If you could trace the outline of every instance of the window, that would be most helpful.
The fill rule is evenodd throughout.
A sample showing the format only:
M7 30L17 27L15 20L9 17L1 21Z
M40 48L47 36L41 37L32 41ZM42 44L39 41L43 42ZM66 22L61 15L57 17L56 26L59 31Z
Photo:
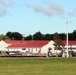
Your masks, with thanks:
M9 52L9 49L8 50Z
M37 52L37 47L36 50Z
M28 52L30 52L30 49L28 49Z
M40 50L41 52L41 47Z
M24 50L26 50L26 48L21 49Z
M15 52L15 49L14 50Z

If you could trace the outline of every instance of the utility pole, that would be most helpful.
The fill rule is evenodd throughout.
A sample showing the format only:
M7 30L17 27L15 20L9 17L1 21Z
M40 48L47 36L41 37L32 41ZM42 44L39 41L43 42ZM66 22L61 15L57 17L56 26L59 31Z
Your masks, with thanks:
M69 57L68 48L68 21L66 21L66 46L67 58Z

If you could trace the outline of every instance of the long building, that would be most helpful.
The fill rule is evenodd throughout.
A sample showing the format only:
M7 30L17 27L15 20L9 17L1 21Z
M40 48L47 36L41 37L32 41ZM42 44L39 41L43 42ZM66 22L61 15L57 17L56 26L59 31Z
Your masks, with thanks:
M24 40L26 41L18 40L4 40L0 41L0 51L5 51L10 53L13 52L27 53L38 54L36 53L47 54L50 47L52 53L60 53L61 51L60 50L56 50L55 47L54 42L55 44L55 42L51 40L52 41L48 40ZM68 42L68 49L72 51L75 51L76 53L76 41L71 41L73 40L69 41ZM65 45L64 49L66 50L66 40L63 40L63 42Z

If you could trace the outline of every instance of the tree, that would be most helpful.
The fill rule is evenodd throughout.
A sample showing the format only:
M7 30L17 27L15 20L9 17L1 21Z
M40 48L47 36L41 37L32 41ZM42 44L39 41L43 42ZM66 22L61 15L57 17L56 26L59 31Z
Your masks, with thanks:
M73 33L68 33L68 40L74 40Z
M3 40L9 40L10 38L5 35L1 34L3 35L0 35L0 41Z
M20 33L16 32L7 32L6 35L7 36L12 40L22 40L23 37Z
M62 49L64 45L61 39L61 38L58 33L55 33L53 37L53 39L55 43L54 46L55 44L55 48L61 50Z
M36 40L43 40L44 36L41 32L37 32L33 35L33 39Z
M68 39L71 40L76 40L76 31L75 29L72 33L68 33L69 37Z
M25 37L25 40L33 40L33 36L32 35L28 35L30 36Z
M45 34L44 36L44 40L52 40L53 38L51 37L54 37L50 34Z
M11 39L12 39L12 32L7 32L6 35L7 36Z
M74 30L73 33L73 39L76 40L76 30Z
M60 36L62 40L65 40L66 38L66 34L65 33L62 33L58 35Z

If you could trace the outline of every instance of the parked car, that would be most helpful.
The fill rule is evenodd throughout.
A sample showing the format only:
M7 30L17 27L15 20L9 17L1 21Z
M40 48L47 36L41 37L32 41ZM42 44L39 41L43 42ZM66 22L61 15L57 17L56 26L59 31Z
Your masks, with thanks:
M69 55L74 57L75 55L76 57L76 52L74 51L68 51Z
M68 51L69 55L69 57L75 57L76 56L76 52L74 51ZM67 56L67 52L64 50L62 50L60 54L62 57L63 52L65 55L66 56Z
M61 56L60 52L61 54L61 50L50 50L49 52L49 56L56 57L60 57Z

